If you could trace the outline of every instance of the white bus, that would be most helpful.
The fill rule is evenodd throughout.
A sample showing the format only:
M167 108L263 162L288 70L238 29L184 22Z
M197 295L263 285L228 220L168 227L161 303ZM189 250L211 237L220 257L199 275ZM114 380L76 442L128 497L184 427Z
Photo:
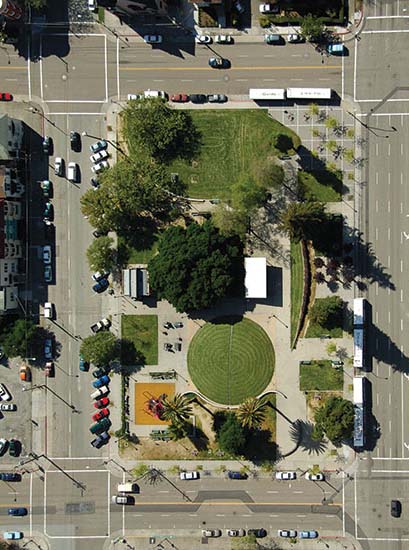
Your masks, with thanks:
M354 405L363 405L364 403L364 377L354 377L353 380L353 401Z
M354 328L354 347L353 366L356 368L364 368L364 330L361 328Z
M253 100L285 100L285 89L249 89L249 98Z
M331 88L287 88L286 93L287 91L287 99L331 99L332 95L332 91Z
M353 303L354 325L356 327L360 327L364 326L365 322L365 299L363 298L355 298Z

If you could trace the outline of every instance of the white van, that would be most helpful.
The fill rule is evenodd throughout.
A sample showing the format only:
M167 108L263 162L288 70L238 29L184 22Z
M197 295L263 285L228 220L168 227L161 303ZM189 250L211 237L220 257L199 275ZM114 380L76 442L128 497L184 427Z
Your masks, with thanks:
M120 493L139 493L139 487L136 483L128 482L126 483L118 484L117 489L119 494Z
M44 317L50 319L54 319L54 304L50 302L46 302L44 305Z
M70 162L68 165L67 177L69 181L76 183L77 182L78 174L78 165L74 162Z
M167 93L163 91L148 90L143 92L145 98L157 98L168 99L168 95Z
M93 399L97 399L109 393L109 388L106 386L102 386L90 394L92 400Z

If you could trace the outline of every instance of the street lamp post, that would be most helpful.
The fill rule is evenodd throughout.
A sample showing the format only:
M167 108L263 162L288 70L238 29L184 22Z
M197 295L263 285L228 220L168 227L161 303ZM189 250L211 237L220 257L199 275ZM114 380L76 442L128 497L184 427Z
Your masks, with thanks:
M52 393L53 395L59 399L71 409L73 413L75 412L79 412L74 405L70 404L66 401L52 389L46 385L44 384L40 384L42 385L35 385L30 388L23 388L22 391L32 391L35 389L39 389L44 388L48 391Z

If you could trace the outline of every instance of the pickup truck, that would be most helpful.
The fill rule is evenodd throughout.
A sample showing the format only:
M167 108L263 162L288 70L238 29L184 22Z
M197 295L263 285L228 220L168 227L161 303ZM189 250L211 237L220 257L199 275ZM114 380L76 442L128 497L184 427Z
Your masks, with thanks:
M111 325L111 321L109 319L105 318L101 319L101 320L94 324L90 327L92 332L95 333L105 329L109 329Z

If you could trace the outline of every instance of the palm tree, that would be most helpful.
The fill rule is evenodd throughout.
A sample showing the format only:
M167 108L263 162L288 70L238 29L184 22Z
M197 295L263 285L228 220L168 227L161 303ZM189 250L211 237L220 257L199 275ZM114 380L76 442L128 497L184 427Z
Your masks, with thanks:
M266 405L265 401L262 399L258 399L254 397L249 397L241 404L237 412L237 416L242 426L250 429L254 429L260 425L264 418L264 409Z
M316 226L324 221L325 217L325 208L322 203L313 201L299 203L297 202L291 202L285 211L281 215L279 225L281 230L288 234L288 236L298 242L309 237L311 226Z
M188 425L185 421L181 421L177 420L179 421L173 422L168 426L167 433L173 441L177 441L184 438L188 435L189 429L189 423Z
M163 399L163 404L164 408L162 414L162 418L175 424L182 421L186 421L191 414L192 410L190 403L190 399L180 394L176 394L172 397Z

